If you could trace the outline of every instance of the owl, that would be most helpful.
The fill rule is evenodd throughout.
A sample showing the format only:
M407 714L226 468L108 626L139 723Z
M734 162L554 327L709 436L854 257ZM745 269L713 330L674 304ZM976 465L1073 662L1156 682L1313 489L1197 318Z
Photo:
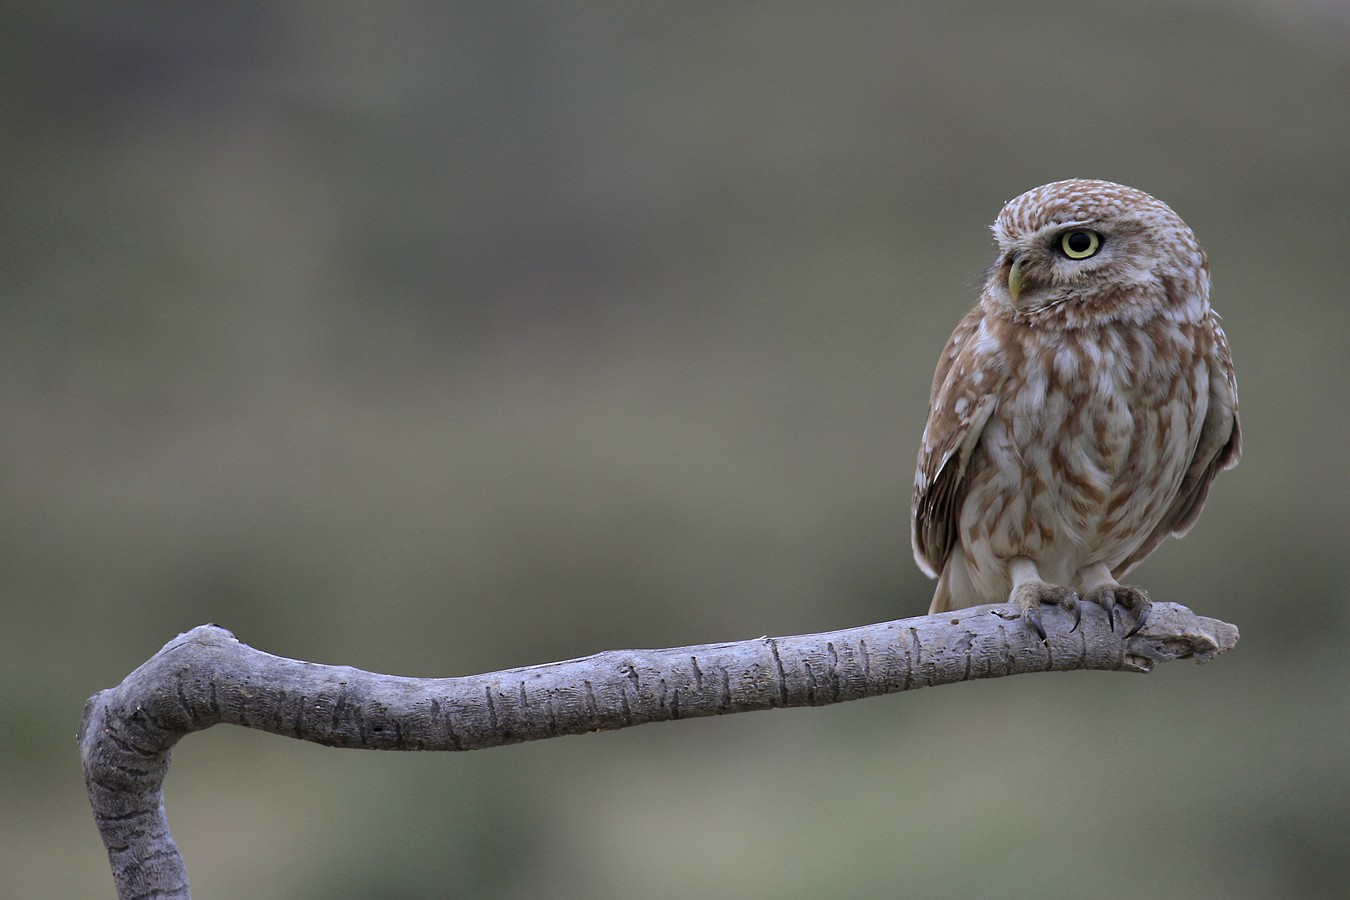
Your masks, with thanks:
M1210 304L1208 261L1190 228L1168 206L1146 193L1112 182L1075 179L1038 186L1006 204L992 227L998 252L978 303L956 328L939 358L917 462L911 519L914 555L920 568L938 581L929 613L1007 600L1044 642L1040 604L1059 604L1080 617L1079 598L1103 606L1113 630L1122 607L1133 614L1132 636L1145 623L1150 603L1145 591L1118 582L1170 535L1183 536L1197 520L1217 473L1237 464L1241 451L1236 381L1227 339Z

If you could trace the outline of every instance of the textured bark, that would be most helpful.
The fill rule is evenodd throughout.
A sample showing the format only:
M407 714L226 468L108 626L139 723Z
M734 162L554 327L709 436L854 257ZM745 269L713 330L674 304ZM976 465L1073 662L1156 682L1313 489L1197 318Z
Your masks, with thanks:
M336 747L385 750L472 750L569 734L617 729L649 722L784 707L821 705L954 682L1035 672L1080 669L1147 671L1157 662L1190 657L1202 663L1236 645L1238 629L1175 604L1157 603L1144 630L1130 638L1109 628L1101 609L1085 603L1082 623L1075 631L1066 613L1054 606L1043 610L1048 642L1043 644L1001 604L824 633L654 650L607 651L588 657L465 677L426 679L392 676L277 657L241 644L226 630L206 624L175 638L118 686L96 694L87 702L79 738L87 788L121 898L188 897L187 872L167 826L161 790L172 747L183 735L225 722Z

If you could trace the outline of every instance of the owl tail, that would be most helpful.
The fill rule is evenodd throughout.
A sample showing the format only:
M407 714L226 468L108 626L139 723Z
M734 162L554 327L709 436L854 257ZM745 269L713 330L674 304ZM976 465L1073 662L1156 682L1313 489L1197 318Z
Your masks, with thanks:
M943 566L929 610L930 615L973 606L990 601L981 598L972 579L972 573L959 543L952 548Z
M955 568L953 559L949 558L939 578L935 592L929 608L928 614L932 615L948 611L953 608L953 601L951 587L951 582Z

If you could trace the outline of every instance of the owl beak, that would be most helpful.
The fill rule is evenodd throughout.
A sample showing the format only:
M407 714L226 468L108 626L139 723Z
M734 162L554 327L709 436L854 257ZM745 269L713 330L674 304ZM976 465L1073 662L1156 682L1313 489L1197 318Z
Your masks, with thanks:
M1023 285L1023 280L1020 259L1015 259L1012 264L1008 275L1007 290L1014 305L1017 301Z

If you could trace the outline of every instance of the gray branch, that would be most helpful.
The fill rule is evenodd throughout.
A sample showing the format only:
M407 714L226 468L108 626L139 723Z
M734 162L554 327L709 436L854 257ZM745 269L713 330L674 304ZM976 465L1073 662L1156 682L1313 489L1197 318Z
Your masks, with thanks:
M187 898L189 890L185 864L170 835L161 792L173 745L186 734L226 722L334 747L381 750L474 750L565 735L610 730L658 721L786 707L816 706L955 682L1035 672L1086 669L1148 672L1156 662L1190 657L1202 663L1236 645L1237 628L1170 603L1156 603L1145 627L1131 638L1109 627L1101 609L1086 603L1078 629L1057 606L1043 610L1048 641L1042 644L1005 605L990 605L832 632L665 649L607 651L588 657L465 677L425 679L392 676L277 657L248 647L219 626L203 625L177 637L117 686L94 695L86 705L79 737L87 789L121 898Z

